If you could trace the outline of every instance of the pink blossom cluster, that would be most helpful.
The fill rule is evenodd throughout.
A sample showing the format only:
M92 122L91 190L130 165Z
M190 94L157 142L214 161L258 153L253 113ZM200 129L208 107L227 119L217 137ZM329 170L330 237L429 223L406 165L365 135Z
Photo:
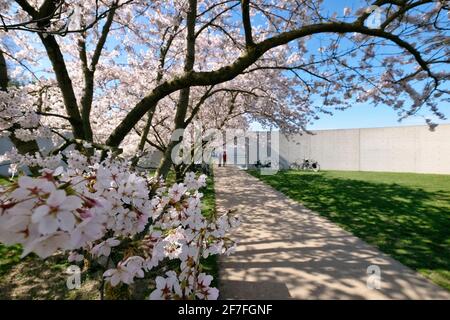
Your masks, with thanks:
M11 150L6 152L2 155L0 155L0 162L10 162L9 170L10 176L15 176L24 166L31 167L38 167L52 169L52 170L58 168L61 164L62 159L62 155L59 153L55 155L48 155L44 156L37 152L34 155L30 154L20 154L14 146Z
M102 162L88 160L79 153L73 152L68 161L74 161L78 158L79 166L59 167L55 170L43 169L39 177L21 176L9 186L0 188L0 242L7 244L22 244L24 257L31 252L44 259L59 251L70 252L69 261L80 262L86 259L96 261L105 267L104 278L111 286L132 284L136 278L144 278L149 271L165 276L156 276L156 288L150 295L149 299L217 299L218 289L210 287L212 277L202 272L201 259L216 254L229 254L234 250L235 242L228 237L229 231L240 223L231 213L207 218L202 214L201 205L202 193L198 190L206 185L206 176L196 177L195 173L188 173L183 183L178 183L169 187L161 180L150 178L141 173L130 171L128 163L109 157ZM164 267L168 260L176 261L177 267L170 270Z
M8 136L14 125L18 125L20 127L16 129L15 128L14 133L17 138L23 141L30 141L35 139L39 135L48 135L45 129L40 127L40 117L29 107L36 103L36 97L28 94L27 90L19 89L11 89L7 92L0 90L0 136Z
M43 80L35 84L36 83L32 83L17 87L12 87L5 91L0 90L0 137L13 137L22 142L30 142L38 139L52 141L53 144L59 144L62 137L70 135L67 129L67 117L64 116L64 108L62 104L62 98L59 89L55 86L54 81ZM11 160L12 164L18 162ZM47 111L51 111L49 116ZM56 135L54 131L58 131Z

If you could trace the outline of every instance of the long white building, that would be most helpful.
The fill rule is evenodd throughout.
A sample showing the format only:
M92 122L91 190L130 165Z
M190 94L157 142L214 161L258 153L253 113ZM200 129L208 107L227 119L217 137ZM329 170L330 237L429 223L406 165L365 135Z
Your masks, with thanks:
M319 162L322 169L327 170L376 171L450 174L450 124L441 124L434 131L430 131L428 126L406 126L382 128L325 130L314 131L310 134L285 136L274 132L247 132L245 138L241 136L236 138L229 134L226 139L227 163L245 166L255 164L258 160L262 163L275 160L279 162L281 168L288 168L293 161L300 162L305 158L313 159ZM156 167L162 154L155 152L150 159L143 160L143 166ZM9 139L0 139L0 155L10 149L12 145ZM7 175L7 166L3 165L0 169L0 175ZM224 152L222 148L215 152L216 156ZM41 142L41 146L47 145Z

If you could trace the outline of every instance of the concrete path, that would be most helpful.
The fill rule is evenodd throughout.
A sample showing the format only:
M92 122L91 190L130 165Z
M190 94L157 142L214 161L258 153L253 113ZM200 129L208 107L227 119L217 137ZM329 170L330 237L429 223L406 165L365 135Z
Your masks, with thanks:
M241 216L243 223L235 235L239 240L237 251L233 254L220 260L220 282L222 299L403 299L450 299L450 294L418 274L332 223L307 209L255 178L236 168L215 168L215 185L218 210L223 210L235 208ZM367 268L371 265L378 265L381 271L381 281L379 290L367 288Z

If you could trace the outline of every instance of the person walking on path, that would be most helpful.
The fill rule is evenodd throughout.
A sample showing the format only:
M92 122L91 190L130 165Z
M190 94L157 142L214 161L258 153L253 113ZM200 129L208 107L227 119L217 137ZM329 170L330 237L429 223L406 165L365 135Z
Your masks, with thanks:
M226 166L227 157L226 150L224 150L223 153L222 157L223 159L223 166Z

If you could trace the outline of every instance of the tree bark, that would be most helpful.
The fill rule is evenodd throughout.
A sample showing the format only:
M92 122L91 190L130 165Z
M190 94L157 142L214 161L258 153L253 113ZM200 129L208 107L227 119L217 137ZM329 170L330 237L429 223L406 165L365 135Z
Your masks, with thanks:
M9 82L6 63L3 52L0 50L0 90L3 91L7 91L8 83Z
M315 34L328 33L358 33L383 39L389 40L410 53L421 67L433 78L430 69L418 50L411 44L403 40L398 36L380 29L370 29L359 23L331 22L308 25L298 29L284 32L248 47L242 55L229 65L220 68L214 71L200 72L189 71L170 81L166 81L158 86L148 95L141 100L127 115L111 134L107 140L107 144L111 146L118 146L124 138L138 121L143 117L148 110L152 108L163 98L172 93L187 87L196 86L203 86L219 84L233 79L258 60L263 54L271 49L288 43L294 40Z
M67 114L69 115L69 120L75 138L84 139L84 132L81 117L78 108L78 106L71 79L69 75L65 64L63 55L55 38L50 35L44 36L40 33L40 37L51 63L56 76L57 82L62 94Z
M187 73L193 71L195 60L195 28L197 12L197 0L189 0L189 11L187 14L187 50L185 60L184 72ZM185 129L186 125L185 120L189 103L190 93L190 87L187 87L180 90L179 98L175 118L175 130ZM166 177L173 162L172 159L172 151L175 146L182 141L182 135L179 142L171 140L168 144L165 152L158 168L155 173L156 177Z
M139 153L141 153L144 149L145 145L151 125L154 113L155 110L150 110L147 115L147 118L145 126L142 132L140 137L140 141L136 151L137 154L133 157L131 165L132 168L136 167L139 161L140 157Z
M42 33L38 33L39 37L44 46L55 73L58 84L62 94L66 110L69 117L69 121L75 138L84 139L84 132L80 113L70 77L68 73L63 55L57 42L53 35ZM50 22L52 12L55 10L57 2L48 0L44 2L38 11L25 0L15 0L22 8L26 12L34 19L37 21L38 26L44 29Z
M176 24L174 27L172 34L170 34L165 45L162 45L160 49L159 68L157 73L156 80L157 85L160 84L163 77L163 71L165 66L167 54L174 40L180 25ZM144 150L145 144L148 139L148 135L156 108L157 104L156 104L148 111L147 116L146 124L141 134L140 141L136 151L137 154L141 153ZM132 161L132 167L135 167L139 161L139 157L136 155ZM167 28L163 35L163 41L165 38L170 29L171 28ZM179 20L181 24L181 17Z
M114 7L109 12L93 54L91 64L88 64L87 54L85 41L84 39L80 41L80 59L82 63L82 67L84 76L84 85L83 94L81 98L81 116L84 134L84 139L90 142L93 142L93 134L90 120L90 116L92 107L94 88L95 71L105 44L111 28L116 10L117 0L113 5Z
M250 4L249 0L242 0L241 2L242 14L242 18L245 36L246 46L248 48L254 46L254 42L253 40L251 23L250 14Z

